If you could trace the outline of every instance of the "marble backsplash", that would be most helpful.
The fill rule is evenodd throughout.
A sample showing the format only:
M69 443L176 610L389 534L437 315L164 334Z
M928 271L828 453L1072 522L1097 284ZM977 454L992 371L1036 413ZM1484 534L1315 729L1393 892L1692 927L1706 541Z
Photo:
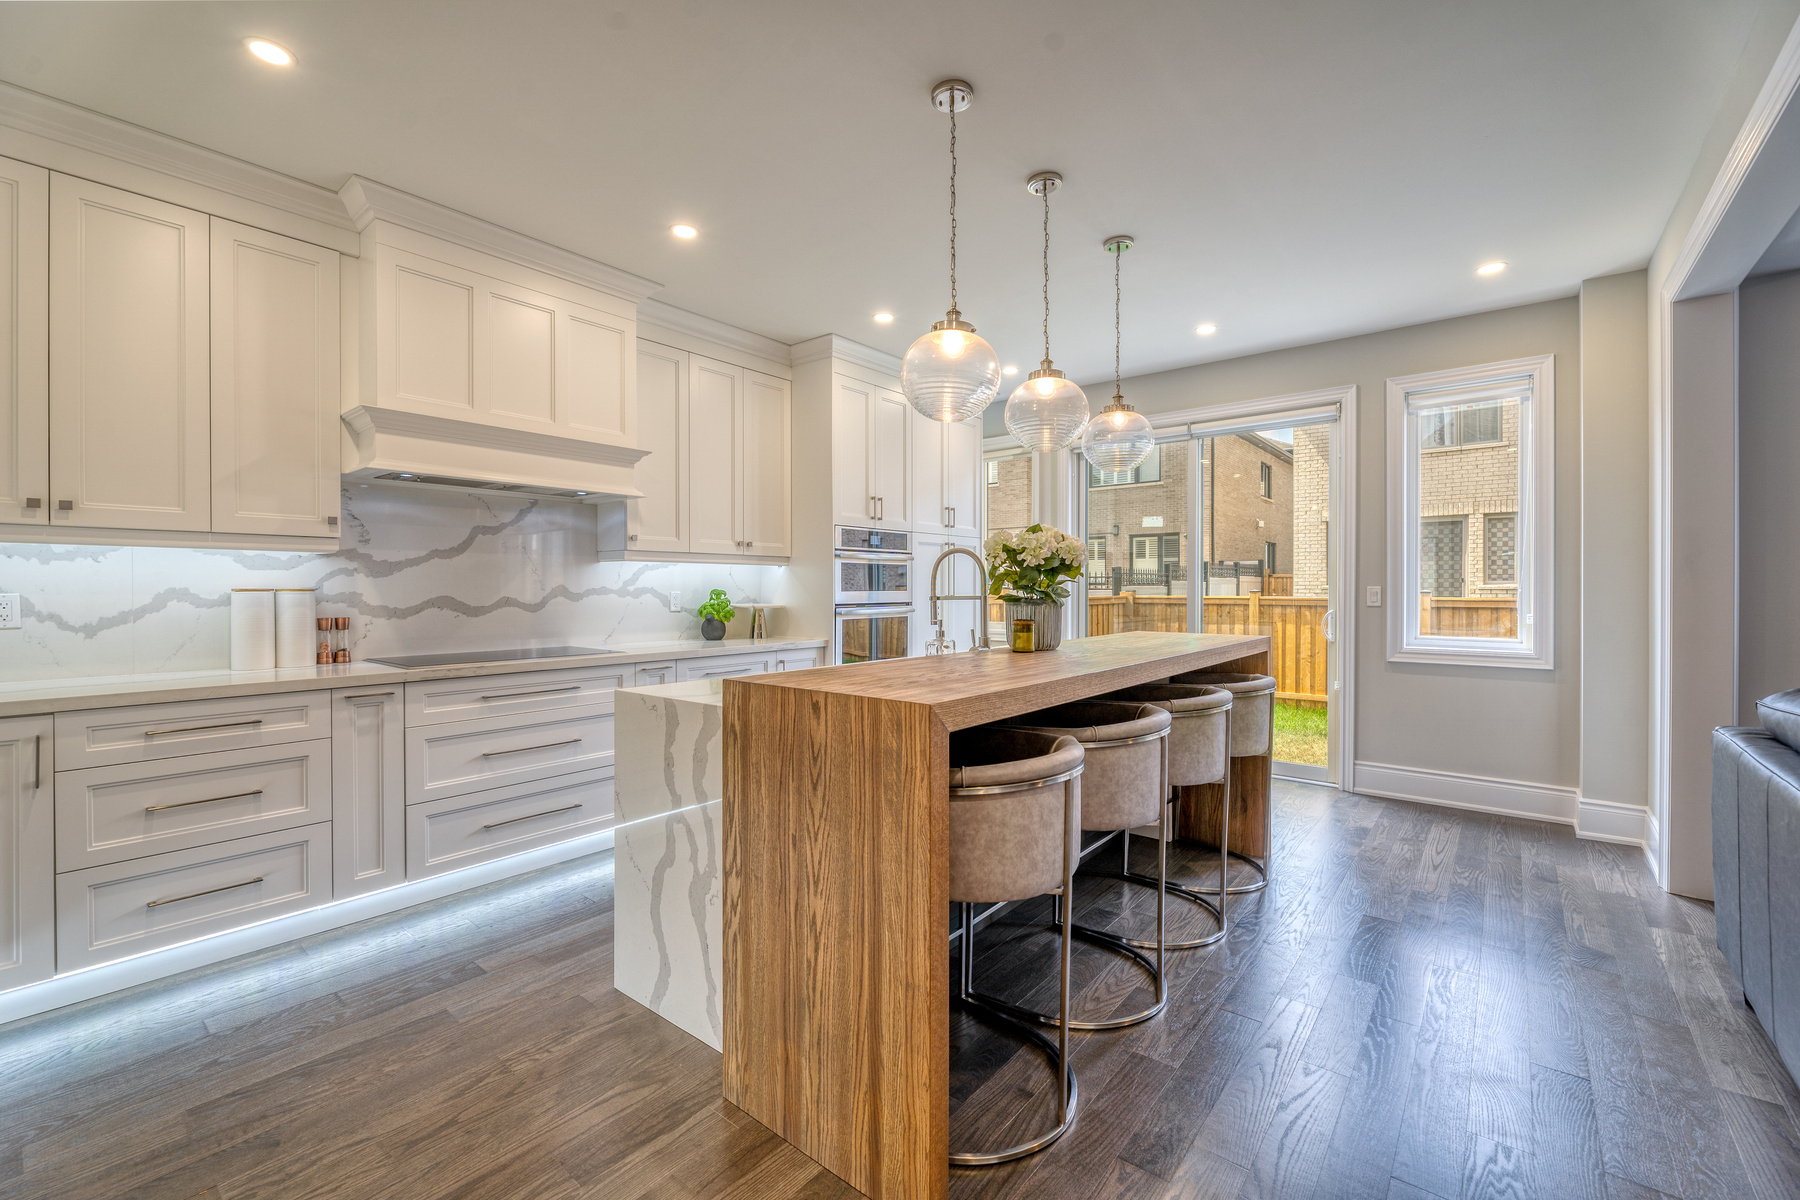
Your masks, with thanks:
M700 638L695 608L713 587L725 588L733 599L770 600L776 591L782 567L598 562L594 509L585 505L392 486L351 486L344 493L342 548L334 554L0 543L0 591L21 594L22 630L0 632L0 681L220 669L229 667L228 596L233 587L317 587L319 615L350 616L353 658L517 645L622 644ZM677 590L683 612L668 611Z

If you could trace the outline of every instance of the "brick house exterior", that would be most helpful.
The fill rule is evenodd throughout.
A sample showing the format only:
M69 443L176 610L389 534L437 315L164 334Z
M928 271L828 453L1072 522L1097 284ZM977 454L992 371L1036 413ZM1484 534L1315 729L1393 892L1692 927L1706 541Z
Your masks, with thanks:
M1329 595L1329 450L1331 431L1329 425L1302 426L1294 430L1293 571L1292 596L1320 597Z
M1423 525L1420 586L1441 597L1462 596L1473 598L1515 597L1518 589L1515 547L1519 501L1519 406L1515 400L1498 404L1498 440L1425 448L1420 457L1420 512Z
M986 529L988 533L1020 530L1031 524L1032 458L1028 453L989 458L984 463L986 485Z

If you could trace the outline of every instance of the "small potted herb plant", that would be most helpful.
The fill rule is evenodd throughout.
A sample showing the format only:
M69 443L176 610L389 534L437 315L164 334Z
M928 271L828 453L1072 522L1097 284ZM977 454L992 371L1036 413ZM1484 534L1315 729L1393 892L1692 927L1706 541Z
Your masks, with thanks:
M707 640L719 641L725 637L727 623L735 618L735 611L730 602L725 591L721 589L712 589L708 598L697 610L698 615L703 618L702 635Z

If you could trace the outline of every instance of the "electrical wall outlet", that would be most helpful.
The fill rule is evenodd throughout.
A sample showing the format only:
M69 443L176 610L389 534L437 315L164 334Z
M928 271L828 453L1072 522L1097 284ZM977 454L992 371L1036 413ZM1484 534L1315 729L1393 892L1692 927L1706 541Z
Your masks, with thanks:
M19 594L0 594L0 630L12 630L21 628L20 599Z
M1381 607L1381 586L1368 586L1366 589L1366 605L1369 607Z
M670 597L669 612L677 613L681 612L680 597L681 594L679 590L671 590Z

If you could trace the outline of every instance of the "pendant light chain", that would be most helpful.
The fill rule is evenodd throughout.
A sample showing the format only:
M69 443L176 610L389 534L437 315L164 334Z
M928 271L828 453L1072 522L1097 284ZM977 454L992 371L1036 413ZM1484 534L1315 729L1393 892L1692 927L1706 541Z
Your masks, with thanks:
M1113 251L1115 264L1115 402L1121 398L1120 377L1120 300L1121 296L1120 277L1120 261L1122 257L1122 248L1115 247Z
M956 106L953 96L950 106L950 152L951 162L950 185L950 279L951 287L950 310L957 311L956 264L956 241L957 229L956 206L957 144Z
M1043 188L1044 213L1043 220L1044 243L1043 250L1043 322L1044 356L1043 365L1047 370L1051 362L1048 329L1049 307L1049 273L1048 254L1050 242L1049 225L1049 198L1051 187L1047 182Z

